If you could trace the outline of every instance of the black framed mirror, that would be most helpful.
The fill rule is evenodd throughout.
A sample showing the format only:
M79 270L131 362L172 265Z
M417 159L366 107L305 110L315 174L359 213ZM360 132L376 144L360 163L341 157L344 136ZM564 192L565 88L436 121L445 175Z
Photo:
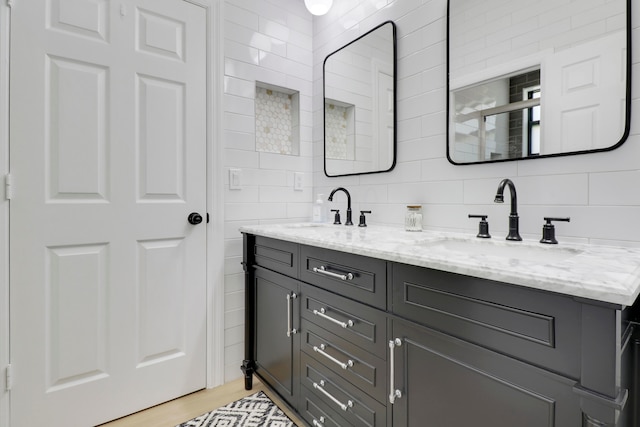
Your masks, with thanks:
M630 125L631 89L631 0L557 2L553 0L541 0L534 2L527 0L448 0L448 30L447 42L448 90L447 157L452 164L470 164L578 154L611 150L621 145L628 137Z
M325 174L330 177L385 172L392 170L396 160L396 25L391 21L386 21L326 57L323 65L324 117L324 166Z

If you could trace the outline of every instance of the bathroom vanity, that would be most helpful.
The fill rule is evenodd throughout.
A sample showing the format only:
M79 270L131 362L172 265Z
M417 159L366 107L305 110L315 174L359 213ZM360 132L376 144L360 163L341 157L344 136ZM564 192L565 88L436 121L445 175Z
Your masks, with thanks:
M484 240L465 235L433 232L410 233L397 228L377 226L362 228L323 224L288 224L243 227L246 286L246 359L242 365L247 389L252 387L252 374L257 374L312 426L366 426L509 427L638 426L638 391L639 335L634 304L640 289L640 251L636 249L504 241L498 238Z

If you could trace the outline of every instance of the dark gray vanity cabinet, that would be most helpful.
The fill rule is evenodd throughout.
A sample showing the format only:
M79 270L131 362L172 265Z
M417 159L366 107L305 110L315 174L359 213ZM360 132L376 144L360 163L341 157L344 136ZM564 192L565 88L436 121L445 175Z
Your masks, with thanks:
M631 380L638 377L637 369L631 366L634 326L630 319L633 309L541 291L478 278L401 264L393 264L393 309L394 317L390 333L393 350L393 387L400 395L393 404L394 425L422 426L421 419L438 426L460 426L473 425L498 427L595 426L637 426L636 405L626 402L630 396L637 400Z
M571 391L575 381L554 374L428 328L421 327L409 322L394 320L391 335L399 338L398 345L394 347L394 373L395 387L402 392L393 405L393 425L419 427L428 425L457 427L470 426L512 427L581 426L582 417L577 396Z
M300 285L297 280L299 260L299 246L293 243L249 235L244 235L244 255L243 264L245 272L245 359L242 366L245 377L245 388L250 389L252 385L252 376L254 372L259 374L262 379L292 405L295 406L299 393L299 362L300 340L298 332L300 326L299 301Z
M244 261L247 288L246 357L242 367L248 389L254 372L285 399L311 426L477 427L638 427L638 371L640 364L640 338L635 307L624 307L505 283L246 234Z
M297 331L300 327L299 304L299 283L293 279L260 267L256 267L254 276L255 286L255 368L257 373L295 408L299 394L299 365L300 337Z

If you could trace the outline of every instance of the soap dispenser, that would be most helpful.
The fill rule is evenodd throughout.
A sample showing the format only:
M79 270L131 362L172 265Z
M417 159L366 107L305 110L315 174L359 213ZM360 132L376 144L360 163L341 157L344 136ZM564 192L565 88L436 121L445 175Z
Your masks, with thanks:
M317 223L323 223L327 222L327 209L326 205L323 200L323 194L318 194L317 200L315 202L313 206L312 218L312 222Z

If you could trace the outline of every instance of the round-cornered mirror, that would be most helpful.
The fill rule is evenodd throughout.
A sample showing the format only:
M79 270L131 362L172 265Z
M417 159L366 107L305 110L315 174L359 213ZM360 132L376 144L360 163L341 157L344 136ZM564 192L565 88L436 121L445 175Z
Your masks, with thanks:
M324 86L324 164L325 174L330 177L383 172L390 171L395 165L396 141L396 115L395 111L396 95L396 28L393 22L387 21L336 51L326 57L323 68Z
M467 164L537 158L611 150L624 142L628 136L630 122L631 0L590 1L522 0L448 0L448 115L447 154L450 163Z

